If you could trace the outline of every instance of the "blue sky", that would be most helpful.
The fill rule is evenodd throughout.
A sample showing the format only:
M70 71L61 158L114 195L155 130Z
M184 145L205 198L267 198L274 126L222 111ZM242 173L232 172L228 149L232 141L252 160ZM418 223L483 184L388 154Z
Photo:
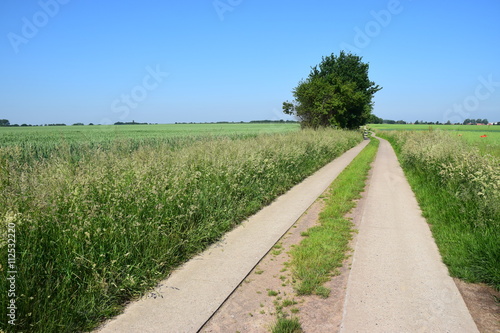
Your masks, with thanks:
M130 121L166 123L181 122L244 121L260 119L291 119L281 113L282 101L293 99L291 91L323 57L344 49L363 57L370 65L370 78L384 88L376 94L374 112L378 117L397 120L462 121L466 118L487 118L491 121L500 121L500 2L496 0L461 1L393 0L348 1L343 0L281 1L248 0L146 1L46 0L34 1L2 0L0 4L0 118L9 119L11 123L113 123L117 121Z

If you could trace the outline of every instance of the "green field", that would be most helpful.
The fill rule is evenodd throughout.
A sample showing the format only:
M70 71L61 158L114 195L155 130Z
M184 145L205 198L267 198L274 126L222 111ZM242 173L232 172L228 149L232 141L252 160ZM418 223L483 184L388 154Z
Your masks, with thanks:
M299 130L296 124L215 124L211 125L178 125L0 128L0 232L3 236L15 230L17 326L7 325L5 315L0 320L0 329L35 332L70 332L90 330L105 318L116 315L125 303L148 290L175 268L218 239L226 232L309 175L362 140L361 132L329 130ZM4 240L0 245L0 263L7 263L7 244ZM0 281L0 290L9 290L9 281L4 277ZM1 292L0 307L7 308L7 293ZM3 275L7 274L4 266L0 266Z
M87 150L100 149L108 150L122 145L126 149L136 149L140 146L161 146L167 144L174 148L180 146L209 137L226 137L238 139L252 137L262 134L285 133L298 130L300 125L292 123L279 124L275 123L264 124L254 123L234 123L229 124L177 124L155 125L105 125L83 126L47 126L25 127L0 127L0 148L16 147L20 149L15 158L28 162L42 158L46 158L58 153L69 153L75 158L79 157L78 152Z
M28 141L34 138L39 138L44 139L48 138L76 142L91 138L98 141L106 141L133 137L134 139L151 138L163 138L170 137L220 135L237 135L246 134L253 135L263 133L282 133L299 129L301 125L294 123L232 123L224 124L208 123L206 124L170 124L148 125L105 125L83 126L44 126L22 127L0 127L0 145L11 144L16 144L20 141Z
M464 141L473 145L478 148L481 153L486 154L491 154L500 157L500 125L490 126L464 125L424 125L402 124L371 124L368 126L376 131L436 131L434 130L450 132L450 135L456 136L460 141Z

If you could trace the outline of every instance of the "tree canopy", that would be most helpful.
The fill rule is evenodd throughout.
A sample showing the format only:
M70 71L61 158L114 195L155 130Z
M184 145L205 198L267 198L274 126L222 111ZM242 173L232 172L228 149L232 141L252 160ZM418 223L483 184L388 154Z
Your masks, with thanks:
M337 127L349 129L353 129L365 124L370 117L373 106L372 98L374 94L382 88L369 80L368 74L369 64L363 63L361 57L341 51L339 56L331 55L323 58L320 64L312 68L308 78L299 82L298 86L292 91L295 99L292 103L287 101L283 103L283 113L293 115L298 117L303 127Z
M379 117L378 117L374 114L370 114L370 115L367 120L367 123L372 124L383 124L383 119Z

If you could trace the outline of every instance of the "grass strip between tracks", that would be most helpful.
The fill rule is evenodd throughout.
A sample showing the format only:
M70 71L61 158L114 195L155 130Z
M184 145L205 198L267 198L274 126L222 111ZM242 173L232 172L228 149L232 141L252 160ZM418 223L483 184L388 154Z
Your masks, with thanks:
M299 295L308 295L315 294L325 298L329 296L330 290L322 285L331 279L332 275L338 274L338 270L346 257L353 231L353 224L351 220L345 217L356 205L355 200L360 198L360 194L364 189L367 176L378 149L379 140L373 139L363 150L337 178L330 186L329 190L325 196L325 207L320 215L319 224L303 233L305 237L300 244L293 248L290 252L291 259L290 266L296 281L295 289ZM272 330L277 333L291 331L281 329L281 327L293 327L295 332L302 331L297 326L297 318L279 318Z

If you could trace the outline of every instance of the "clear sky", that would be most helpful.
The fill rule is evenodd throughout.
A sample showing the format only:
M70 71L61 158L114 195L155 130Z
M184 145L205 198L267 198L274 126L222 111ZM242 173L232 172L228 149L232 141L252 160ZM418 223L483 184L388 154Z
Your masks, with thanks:
M370 78L384 88L376 94L374 114L385 119L413 121L417 120L462 122L465 118L484 118L500 122L500 0L457 1L403 0L371 0L367 1L325 0L297 1L239 0L144 1L50 0L31 1L1 0L0 5L0 118L15 123L110 123L128 121L164 123L188 122L243 121L263 119L291 119L281 113L282 101L293 99L291 91L324 56L344 50L351 51L370 64Z

